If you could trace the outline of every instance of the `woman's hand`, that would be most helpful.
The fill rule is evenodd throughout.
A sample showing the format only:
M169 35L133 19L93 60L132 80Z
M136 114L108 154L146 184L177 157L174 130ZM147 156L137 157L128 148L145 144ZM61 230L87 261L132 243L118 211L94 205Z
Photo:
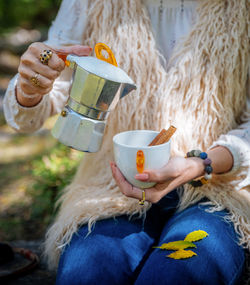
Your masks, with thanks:
M37 42L30 45L26 52L22 55L20 63L18 70L19 74L19 80L17 84L17 101L22 105L28 107L34 106L42 100L42 96L50 92L53 86L54 80L58 77L65 66L65 64L63 60L56 55L55 49L49 47L42 43ZM56 49L57 52L69 54L74 54L80 56L88 56L92 49L87 46L81 46L69 46ZM48 60L48 64L43 64L40 60L40 54L45 50L52 50L52 57ZM37 78L38 84L32 83L31 78L35 78L33 77ZM29 98L25 97L22 93L29 95Z
M134 177L138 180L146 182L158 182L155 186L151 188L145 189L146 200L153 203L157 203L161 198L171 191L195 178L202 176L204 173L204 165L202 159L193 157L189 158L177 157L173 157L165 166L157 170L145 170L142 174L138 174ZM126 180L118 168L112 161L110 164L111 166L112 174L116 182L123 194L129 197L140 199L142 198L142 190L133 186L129 183Z
M149 182L158 182L155 186L151 188L145 189L146 199L148 201L154 203L158 202L162 197L178 187L200 176L204 175L204 165L202 159L195 157L184 158L182 157L172 157L164 167L156 170L145 170L142 174L138 174L134 177L140 181ZM208 156L212 161L213 173L218 174L227 173L233 166L233 157L230 151L225 147L221 146L217 146L207 152ZM116 163L110 162L111 168L114 179L124 195L138 199L142 199L142 190L133 186L129 183L126 180L115 164Z

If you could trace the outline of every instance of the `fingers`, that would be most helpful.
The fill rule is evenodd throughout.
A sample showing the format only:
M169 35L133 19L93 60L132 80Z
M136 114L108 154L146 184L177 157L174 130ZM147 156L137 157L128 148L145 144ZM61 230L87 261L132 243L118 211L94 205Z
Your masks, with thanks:
M45 50L51 48L41 43L34 43L29 46L26 52L22 55L18 71L20 75L20 79L19 83L24 93L29 94L38 94L43 95L48 93L52 89L54 81L59 75L62 70L63 70L65 65L63 61L55 54L57 53L52 53L51 57L48 61L48 65L43 64L40 60L40 54ZM36 76L37 84L31 83L31 78Z
M25 79L27 78L21 77L20 76L19 81L18 83L21 89L26 91L24 92L29 95L36 94L43 95L48 94L51 90L52 86L48 87L46 87L40 86L41 82L40 84L40 76L38 76L39 83L39 86L36 86L32 85L30 81L31 80Z
M35 56L30 54L26 54L21 57L21 62L19 66L18 71L22 77L23 76L27 75L30 77L32 72L38 73L47 78L54 81L59 75L60 74L60 70L59 63L57 66L53 66L53 68L52 68L48 65L43 65L38 58L34 57ZM52 59L53 58L49 59L52 60Z
M173 190L183 185L192 179L196 177L194 173L192 173L192 167L190 167L190 162L186 159L182 157L175 157L170 159L168 163L163 167L159 169L155 170L145 170L143 173L135 175L135 178L142 181L158 182L155 186L151 188L145 189L146 196L146 200L154 203L158 202L161 198ZM137 188L131 186L125 179L117 167L112 163L112 168L113 176L124 195L138 199L141 199L141 190Z
M33 70L28 67L24 65L18 69L19 73L23 78L28 80L28 81L38 73L37 78L39 81L39 87L46 88L50 87L53 83L54 79L53 78L49 78L45 76L41 75L43 74L41 73L36 72L36 70Z
M133 189L132 185L128 183L120 171L117 167L112 161L110 164L112 174L118 186L124 195L130 197L129 195L130 193Z
M138 188L133 186L129 183L127 181L122 174L115 164L112 161L110 164L113 177L115 180L122 193L126 196L132 198L138 199L138 200L142 199L142 190ZM146 196L145 200L154 203L156 203L165 195L163 191L161 192L159 191L155 188L147 188L149 189L144 189L145 191L145 196Z
M155 182L164 182L168 180L173 178L171 174L168 171L167 167L164 166L163 168L155 170L145 170L143 173L139 174L141 173L135 175L135 179L142 181Z
M53 52L52 56L48 62L48 67L54 71L56 72L53 74L57 74L56 77L58 76L60 72L64 69L65 65L65 64L62 59L61 59L54 53Z
M52 53L52 55L48 62L48 65L43 64L40 60L40 56L41 52L45 49L50 49L50 48L40 43L34 43L35 47L31 45L26 52L22 55L20 65L25 65L29 67L33 70L51 79L55 79L64 68L65 65L62 59L61 59L54 53Z
M75 46L71 46L55 48L53 49L57 52L69 54L72 54L80 56L87 56L91 53L92 49L92 48L88 46L78 45L73 45Z
M58 56L57 56L56 52L68 53L74 54L80 56L87 56L92 51L92 47L77 45L75 46L61 47L53 51L53 49L45 45L46 44L36 42L36 43L31 44L27 50L23 55L21 59L18 71L20 75L20 86L25 94L34 94L33 92L43 95L47 93L51 90L55 79L59 76L61 71L64 69L65 65L64 61ZM43 64L40 60L40 54L45 50L52 50L52 55L49 59L47 64ZM31 78L37 75L38 84L32 85Z
M20 76L19 81L19 85L23 91L27 94L38 94L43 95L49 93L52 88L54 80L48 78L37 72L29 67L25 65L20 65L19 69L18 69ZM35 76L37 80L37 84L35 85L31 82L31 78L34 78Z

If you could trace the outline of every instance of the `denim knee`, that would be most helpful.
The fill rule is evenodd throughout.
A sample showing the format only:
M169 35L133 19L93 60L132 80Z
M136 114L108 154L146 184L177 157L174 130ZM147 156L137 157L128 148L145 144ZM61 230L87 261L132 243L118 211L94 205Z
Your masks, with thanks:
M165 251L158 249L154 250L145 263L141 271L135 284L137 285L142 284L158 285L162 284L181 285L214 285L225 284L227 285L236 284L242 272L245 260L244 251L237 243L237 237L232 224L225 222L224 217L227 213L225 212L207 213L203 207L195 206L185 210L181 213L176 214L166 225L163 231L159 244L165 243L178 240L183 240L188 233L199 229L207 232L209 236L199 241L195 242L197 248L191 248L197 255L187 259L176 260L167 257L172 251Z
M96 251L93 247L89 250L84 250L84 252L76 248L74 251L71 247L61 258L60 265L57 275L57 280L56 284L59 285L68 284L72 285L95 284L110 284L111 281L114 284L119 284L115 282L112 270L115 271L113 267L111 268L107 265L113 263L112 258L112 254L107 252L100 251L99 253L96 247Z
M119 218L116 224L113 220L102 221L98 224L91 234L86 237L86 229L83 228L80 235L74 235L70 244L65 250L61 257L57 277L57 285L68 284L72 285L81 284L101 284L105 285L116 284L122 285L133 284L134 272L139 264L153 244L153 240L145 231L138 231L139 227Z

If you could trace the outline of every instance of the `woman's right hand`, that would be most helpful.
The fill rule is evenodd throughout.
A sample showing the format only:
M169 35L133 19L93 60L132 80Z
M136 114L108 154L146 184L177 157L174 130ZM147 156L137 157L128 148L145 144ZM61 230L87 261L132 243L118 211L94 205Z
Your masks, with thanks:
M19 81L18 79L16 94L17 100L22 106L29 107L34 106L40 102L43 95L48 94L51 90L53 86L54 80L58 77L65 66L64 61L55 53L58 52L68 54L74 54L80 56L85 56L89 55L93 48L86 46L82 46L78 45L72 46L68 46L54 49L42 43L37 42L31 44L28 48L26 52L22 55L20 63L18 70L19 74ZM43 64L40 60L40 54L45 50L52 50L52 55L47 64ZM37 78L37 84L34 84L31 79L33 78ZM25 96L26 93L29 97Z

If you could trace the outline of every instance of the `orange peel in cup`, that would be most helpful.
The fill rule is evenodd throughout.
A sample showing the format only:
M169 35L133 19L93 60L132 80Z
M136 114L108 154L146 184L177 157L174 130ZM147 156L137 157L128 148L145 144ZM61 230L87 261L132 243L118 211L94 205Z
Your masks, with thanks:
M140 174L141 173L144 171L144 167L145 159L144 154L142 150L138 150L137 153L136 160L136 164L137 170Z
M112 51L106 44L102 43L97 43L95 46L94 50L95 50L96 57L101 60L105 61L115 66L118 66L114 55ZM107 59L103 54L102 51L106 51L108 55Z

